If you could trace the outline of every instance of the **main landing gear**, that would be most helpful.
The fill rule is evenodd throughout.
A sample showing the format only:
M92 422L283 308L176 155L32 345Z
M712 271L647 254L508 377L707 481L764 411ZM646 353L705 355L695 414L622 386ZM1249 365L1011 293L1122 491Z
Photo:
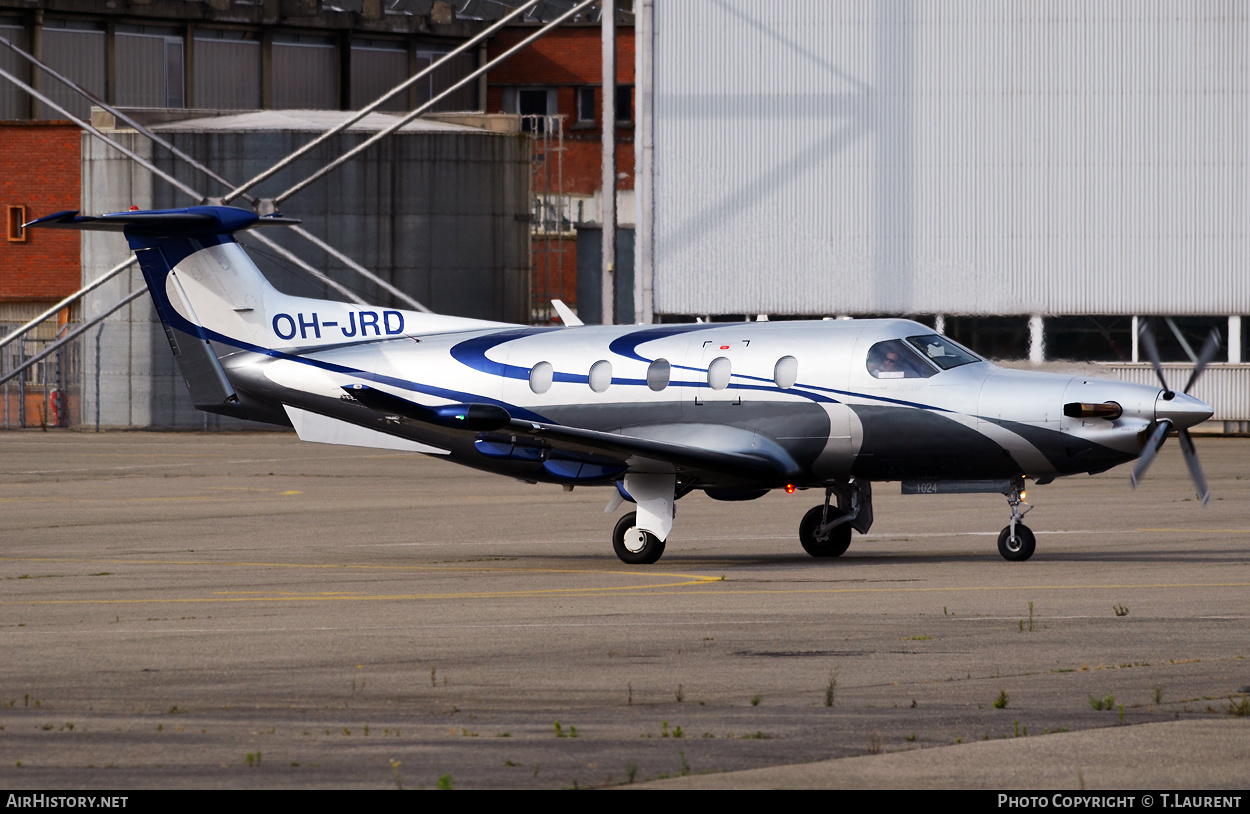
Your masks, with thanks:
M1034 533L1020 521L1033 506L1023 502L1025 495L1023 479L1014 479L1006 495L1012 511L1009 525L1003 528L998 537L998 549L1001 556L1010 561L1026 561L1033 555L1036 547L1036 539Z
M852 480L845 484L834 484L826 488L825 502L811 509L804 515L799 528L799 539L804 550L813 557L837 557L846 552L849 547L853 529L865 534L872 523L871 483L864 481ZM836 506L830 505L830 498L836 494L838 500Z
M624 476L623 490L637 505L637 511L628 513L619 519L613 533L613 549L620 560L631 565L656 563L664 552L666 539L672 527L676 494L676 475L665 473L629 473ZM624 499L619 493L609 503L605 512L614 511Z
M665 548L665 541L658 538L655 534L638 527L637 512L629 512L620 518L616 524L613 534L613 549L620 560L628 564L654 564L662 555Z

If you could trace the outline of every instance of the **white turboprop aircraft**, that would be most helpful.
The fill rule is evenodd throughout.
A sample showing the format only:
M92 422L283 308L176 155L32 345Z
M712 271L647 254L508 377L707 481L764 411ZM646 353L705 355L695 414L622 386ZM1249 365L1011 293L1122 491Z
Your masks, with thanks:
M900 319L623 326L531 327L287 296L270 285L232 236L239 230L294 222L224 206L86 216L63 211L27 226L123 231L136 255L197 409L295 428L302 440L413 451L531 482L612 487L611 512L627 500L638 507L616 522L613 549L626 564L655 563L671 533L675 501L696 488L719 500L751 500L773 489L824 488L825 502L807 512L798 528L801 545L814 557L836 557L847 551L853 530L866 534L872 522L871 482L901 480L904 493L1002 492L1011 506L1011 520L998 537L999 552L1008 560L1027 560L1035 550L1035 536L1022 522L1026 479L1045 485L1057 476L1100 472L1138 457L1134 485L1172 429L1176 430L1203 503L1208 493L1187 429L1211 417L1211 407L1186 394L1220 345L1213 332L1183 393L1167 389L1151 334L1141 335L1163 387L999 368L920 323Z

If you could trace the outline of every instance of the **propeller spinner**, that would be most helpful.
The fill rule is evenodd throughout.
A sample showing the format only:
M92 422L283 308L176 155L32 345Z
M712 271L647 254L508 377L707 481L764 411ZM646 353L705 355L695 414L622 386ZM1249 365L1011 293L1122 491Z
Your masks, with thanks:
M1211 408L1203 402L1189 395L1190 390L1219 349L1221 338L1218 328L1212 328L1198 356L1194 370L1181 393L1176 393L1170 389L1164 375L1154 335L1148 324L1143 323L1139 331L1140 345L1149 359L1164 390L1157 399L1155 416L1157 427L1145 445L1129 479L1134 488L1150 466L1172 429L1177 429L1182 450L1202 504L1206 505L1209 500L1209 490L1188 428L1208 419L1212 414Z

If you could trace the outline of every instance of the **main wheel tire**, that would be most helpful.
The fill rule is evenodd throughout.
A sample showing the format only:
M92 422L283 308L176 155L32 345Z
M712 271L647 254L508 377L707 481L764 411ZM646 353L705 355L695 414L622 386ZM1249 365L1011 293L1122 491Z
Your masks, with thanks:
M850 545L852 530L850 523L844 523L833 528L829 533L828 539L824 541L817 540L815 533L822 523L824 505L818 505L804 515L799 528L799 538L802 546L806 552L815 557L837 557L846 552ZM844 513L831 505L829 510L830 520Z
M616 524L613 534L613 548L619 559L628 564L652 564L659 560L665 549L665 542L660 540L655 534L636 527L637 512L630 512L620 518Z
M1021 523L1016 523L1016 535L1012 538L1010 525L1003 528L998 537L998 549L1001 556L1010 561L1026 561L1034 554L1036 546L1035 534L1026 526Z

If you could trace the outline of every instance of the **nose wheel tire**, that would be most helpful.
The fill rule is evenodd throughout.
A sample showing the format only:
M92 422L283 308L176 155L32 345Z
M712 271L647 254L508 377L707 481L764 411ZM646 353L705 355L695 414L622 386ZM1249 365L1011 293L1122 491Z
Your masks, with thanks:
M1015 536L1011 535L1011 526L1004 527L998 537L998 550L1002 557L1010 561L1024 561L1029 559L1035 551L1036 541L1034 533L1025 525L1017 523L1015 527Z
M613 548L619 559L628 564L652 564L659 560L665 549L665 543L652 533L636 527L637 512L630 512L620 518L616 524L613 534Z
M799 531L800 542L805 551L813 557L837 557L846 552L850 545L852 530L850 523L840 524L829 531L827 539L822 541L816 538L816 532L822 524L824 513L824 505L818 505L805 514L800 524ZM830 505L828 515L830 520L839 517L843 512Z

